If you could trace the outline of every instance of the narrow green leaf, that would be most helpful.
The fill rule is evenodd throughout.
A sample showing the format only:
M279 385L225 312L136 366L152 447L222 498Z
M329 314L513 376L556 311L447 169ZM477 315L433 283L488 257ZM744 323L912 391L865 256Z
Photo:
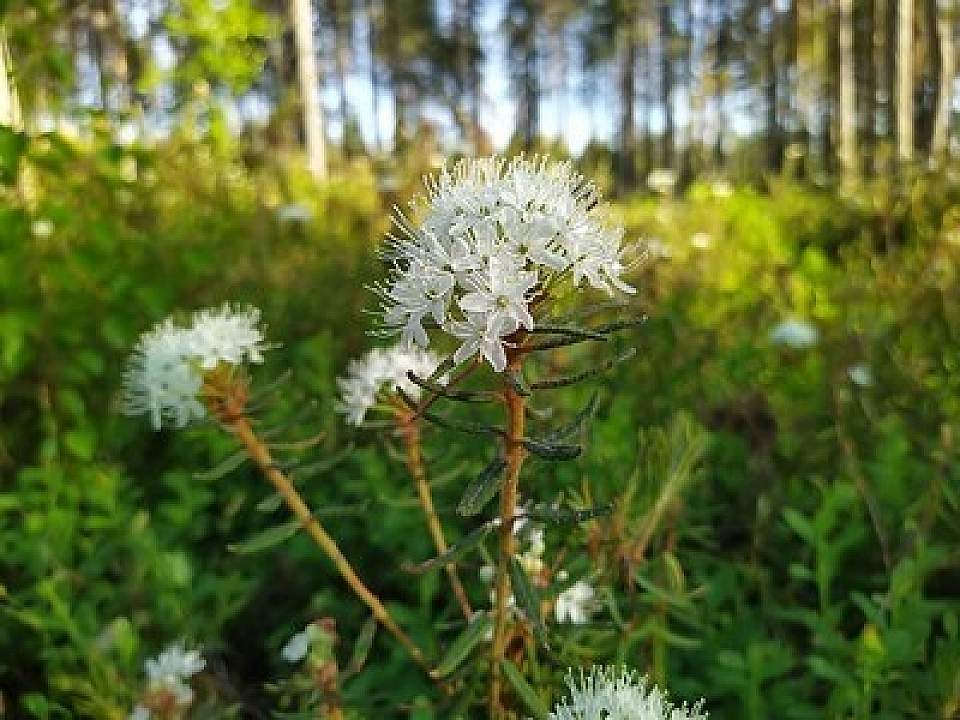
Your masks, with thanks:
M447 551L436 557L418 564L404 564L403 569L408 573L420 574L437 568L446 566L462 557L479 546L496 525L494 522L487 522L472 531L459 542L449 547Z
M377 628L377 622L375 617L370 617L365 623L360 632L354 645L352 654L346 671L352 674L359 673L365 664L374 640Z
M598 365L576 374L557 378L530 383L531 390L543 390L563 388L580 382L591 377L601 374L624 362L633 357L636 353L636 348L631 348L625 352Z
M273 493L262 500L255 506L257 511L265 513L270 513L276 511L282 505L282 497L277 493Z
M194 474L194 479L206 481L218 480L234 471L246 462L249 458L247 454L243 449L232 454L219 463L212 469Z
M454 401L473 403L479 403L488 402L494 399L494 394L488 391L471 391L451 389L447 387L418 376L412 371L408 371L407 376L413 383L441 397Z
M500 662L503 672L515 691L535 720L546 720L549 716L549 711L543 702L523 676L517 667L509 660L505 658Z
M543 438L547 442L557 443L568 439L581 430L584 425L595 414L599 396L599 392L593 392L587 403L570 422L557 428Z
M533 454L543 459L553 461L565 461L577 458L581 454L582 449L579 445L559 444L551 443L540 440L535 440L527 438L522 441L525 448Z
M512 590L518 606L524 613L533 627L534 633L540 643L545 647L549 647L546 631L541 615L539 598L527 575L515 557L511 557L509 566Z
M459 667L477 645L481 642L492 627L492 616L484 611L477 611L465 629L453 642L437 667L431 673L432 677L439 678L447 676Z
M549 350L587 342L600 342L608 340L608 336L621 330L642 325L647 321L645 317L614 322L590 329L584 330L584 334L578 335L560 335L533 343L524 344L524 350L528 352Z
M580 509L544 506L536 506L523 512L524 516L537 520L557 524L574 524L588 521L598 517L609 515L613 509L613 504L608 504L589 508Z
M354 448L353 444L348 444L347 446L330 456L316 461L295 467L291 472L291 479L295 481L299 481L325 473L341 463L345 459L353 452Z
M604 334L587 329L565 326L538 325L535 329L528 331L532 334L542 334L566 336L583 340L590 340L603 341L607 340Z
M271 548L287 540L295 534L301 526L301 521L293 520L286 523L266 529L258 533L248 540L241 543L229 544L226 548L231 552L239 554L250 554L260 552Z
M459 514L463 516L473 516L480 512L498 491L502 483L503 471L506 466L506 461L501 457L497 455L468 486L461 499L457 509Z
M281 373L277 378L272 381L254 389L251 395L249 402L256 403L270 395L292 379L292 371L288 369Z

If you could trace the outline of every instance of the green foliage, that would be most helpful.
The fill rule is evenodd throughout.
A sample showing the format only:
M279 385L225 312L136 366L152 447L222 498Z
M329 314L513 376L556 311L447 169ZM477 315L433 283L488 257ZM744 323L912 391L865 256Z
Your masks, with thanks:
M334 409L336 375L369 343L361 310L374 303L364 286L380 273L373 247L387 226L371 172L358 163L350 178L315 188L299 171L265 163L252 169L225 144L175 135L154 151L116 146L101 135L81 145L53 135L30 139L8 132L0 138L0 635L0 684L14 716L124 718L140 689L142 661L178 637L204 646L212 669L200 695L209 716L272 708L263 684L293 675L277 652L289 636L320 616L335 618L341 643L332 649L347 676L340 692L349 717L465 717L480 710L488 614L464 626L439 569L456 560L476 608L487 608L489 590L477 573L494 525L457 515L488 502L499 481L500 461L477 450L490 444L495 412L479 402L434 418L464 433L424 425L424 449L452 553L437 560L409 480L398 462L364 431L353 448ZM695 185L682 201L629 200L617 207L632 233L648 238L655 253L637 276L648 321L619 334L542 352L529 386L602 366L609 373L549 394L552 412L532 396L529 471L521 488L530 518L545 528L547 574L530 582L513 567L523 618L542 621L550 648L525 634L503 669L516 711L540 717L560 693L564 668L598 661L633 664L681 698L703 697L717 718L950 718L960 706L960 603L957 599L960 285L960 191L944 179L921 178L900 196L876 188L848 201L777 185L767 195ZM370 621L307 539L297 534L266 485L228 440L202 426L184 433L153 433L116 413L121 365L139 332L165 315L227 300L247 301L262 307L271 338L282 343L256 375L260 388L290 368L294 378L263 399L262 427L305 496L397 618L462 692L455 702L440 693ZM552 611L556 596L581 578L596 586L598 607L587 625L557 624ZM770 341L770 328L790 315L816 323L821 339L811 348L793 350ZM288 219L278 209L295 201L310 211L311 219ZM848 369L867 364L873 384L857 385ZM412 576L402 566L425 559L430 573ZM629 363L602 364L636 349Z

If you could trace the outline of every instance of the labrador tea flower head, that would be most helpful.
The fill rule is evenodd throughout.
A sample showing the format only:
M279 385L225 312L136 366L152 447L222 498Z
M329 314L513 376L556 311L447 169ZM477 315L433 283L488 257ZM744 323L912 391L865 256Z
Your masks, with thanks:
M685 704L677 706L670 701L664 691L654 685L649 685L647 679L634 671L595 666L586 675L581 668L578 679L570 672L566 680L572 696L560 702L549 716L549 720L708 720L701 701L692 706Z
M148 659L144 665L148 681L147 694L142 702L135 706L129 717L132 720L147 720L155 716L167 716L171 711L188 707L193 702L194 694L189 684L192 677L203 670L206 664L200 652L196 650L187 650L182 641L169 646L155 658Z
M570 164L521 157L509 161L493 158L461 161L428 181L428 195L413 205L419 226L400 213L396 219L398 233L390 238L385 257L392 263L392 278L375 288L382 301L384 332L399 334L402 342L428 347L427 328L434 325L460 342L455 363L479 354L499 373L507 366L506 349L514 332L536 328L536 309L563 283L574 289L588 287L607 292L635 292L621 277L628 268L622 229L606 222L595 187L574 171Z
M411 371L419 377L428 378L440 364L440 359L431 351L400 344L387 348L374 348L363 356L349 361L346 376L336 380L341 393L340 408L352 425L362 425L368 411L376 405L379 397L383 391L392 392L398 387L412 399L419 398L421 388L409 379L407 373Z
M247 362L263 363L263 350L268 348L259 325L260 311L254 307L236 308L224 303L222 307L202 309L193 314L191 324L186 327L178 326L169 318L162 321L140 337L123 376L122 411L128 415L148 414L155 429L159 430L165 424L182 427L206 414L203 399L205 379L219 368L238 368Z

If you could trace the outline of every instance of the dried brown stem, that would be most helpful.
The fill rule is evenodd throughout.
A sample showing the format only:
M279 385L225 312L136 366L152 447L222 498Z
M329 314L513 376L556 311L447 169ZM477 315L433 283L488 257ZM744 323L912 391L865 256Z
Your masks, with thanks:
M403 439L406 453L406 463L409 471L415 482L421 506L425 515L428 527L436 549L439 555L444 554L448 548L440 521L434 506L421 451L421 439L420 428L416 415L402 404L398 404L397 417L397 427ZM469 621L473 614L470 603L454 563L449 563L445 568L452 588L464 617Z
M226 425L240 441L249 455L281 496L307 532L327 555L355 594L366 604L376 618L400 643L419 666L429 673L430 668L422 652L398 625L378 597L370 591L357 574L336 543L314 516L290 480L275 464L266 445L255 433L246 416L241 413L228 415Z

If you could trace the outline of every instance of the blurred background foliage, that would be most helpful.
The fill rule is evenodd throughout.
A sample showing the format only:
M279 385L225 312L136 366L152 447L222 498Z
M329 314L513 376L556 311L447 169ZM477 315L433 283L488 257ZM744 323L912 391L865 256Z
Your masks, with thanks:
M257 379L293 374L271 416L285 419L283 438L322 436L317 456L342 458L303 486L312 507L334 509L327 523L370 583L433 658L458 631L455 605L440 574L405 575L402 560L421 560L433 554L409 479L400 460L374 433L349 432L335 412L335 379L350 358L369 348L374 301L367 285L383 275L376 248L389 227L389 210L418 189L450 146L429 123L398 127L395 153L359 151L346 132L326 149L327 178L317 178L298 141L298 111L288 83L276 82L269 123L237 128L226 100L263 86L286 66L274 54L286 17L269 3L191 0L163 7L149 31L177 50L166 72L145 49L148 40L130 41L128 76L115 76L105 61L98 72L131 99L98 103L82 100L90 71L78 57L96 46L62 41L107 34L98 3L69 19L58 2L4 3L6 89L19 104L0 124L0 707L13 718L125 718L142 683L142 662L177 637L203 645L208 670L201 676L196 717L267 717L272 700L263 685L288 673L278 648L309 620L334 617L343 665L366 618L339 578L302 536L260 553L230 552L272 522L255 507L268 493L255 471L231 467L232 442L203 426L186 432L153 432L116 414L122 364L141 330L167 315L229 300L255 303L278 344ZM614 502L614 512L576 529L546 529L549 563L595 583L604 599L593 623L558 627L552 653L531 652L522 660L523 673L545 703L558 694L565 666L592 662L625 662L648 673L682 699L704 696L714 718L953 718L960 716L960 180L952 163L900 164L837 193L841 178L784 162L763 163L757 136L726 141L720 159L647 191L632 176L658 158L642 154L664 136L636 139L637 167L623 175L622 148L594 141L578 158L581 169L617 197L611 212L648 245L648 258L635 274L646 323L630 336L639 354L598 383L600 402L578 462L561 467L532 464L524 495L547 502L562 493L587 505ZM449 717L433 690L389 639L378 636L368 666L342 689L357 717ZM466 481L485 464L472 439L425 435L438 505L453 537L470 529L452 513ZM419 68L430 47L444 47L417 24L429 3L403 16L411 26L377 50L403 98L404 72ZM778 343L772 331L785 320L802 321L817 330L811 343ZM530 124L519 126L511 146L567 154L562 139L524 138ZM469 560L462 572L476 604L488 591ZM559 412L576 412L589 389L558 395ZM336 39L336 15L318 15L318 40ZM127 121L165 128L157 137L125 136ZM138 98L164 97L162 117ZM586 351L555 362L590 364ZM405 79L424 93L420 74Z

